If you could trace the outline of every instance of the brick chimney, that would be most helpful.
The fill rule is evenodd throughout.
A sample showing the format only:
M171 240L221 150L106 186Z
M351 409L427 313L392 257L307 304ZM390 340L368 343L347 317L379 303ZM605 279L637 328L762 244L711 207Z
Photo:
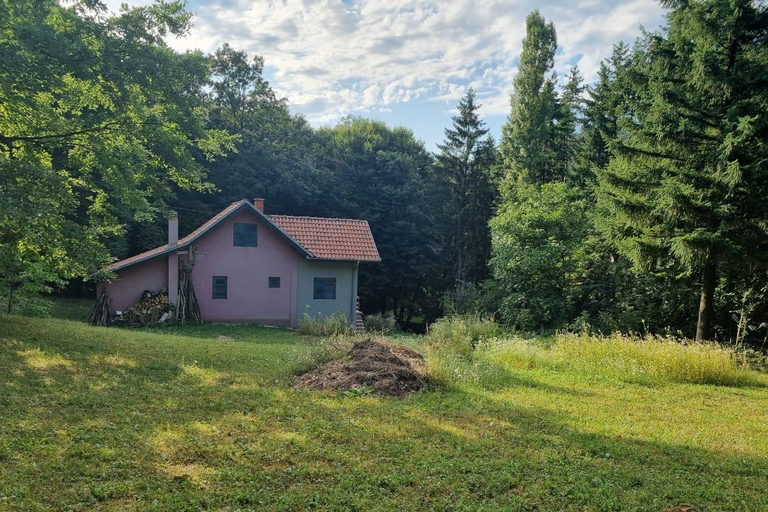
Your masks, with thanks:
M176 212L172 212L168 220L168 244L174 244L178 242L178 216Z
M262 212L264 212L264 199L262 198L256 198L252 201L256 209Z

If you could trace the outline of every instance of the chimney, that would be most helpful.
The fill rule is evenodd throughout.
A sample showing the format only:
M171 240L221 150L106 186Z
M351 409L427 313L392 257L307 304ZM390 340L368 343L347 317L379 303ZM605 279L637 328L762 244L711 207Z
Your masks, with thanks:
M176 244L178 241L178 216L176 212L172 212L168 220L168 244Z
M256 209L262 212L264 212L264 199L262 198L256 198L252 201Z

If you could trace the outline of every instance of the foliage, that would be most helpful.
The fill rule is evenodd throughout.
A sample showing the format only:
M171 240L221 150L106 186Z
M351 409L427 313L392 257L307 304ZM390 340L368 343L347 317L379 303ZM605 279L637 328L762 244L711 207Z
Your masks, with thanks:
M616 377L629 382L651 383L656 382L674 382L739 386L755 384L757 380L747 369L743 355L713 343L700 343L648 335L642 338L631 336L614 335L606 337L598 337L585 334L564 334L558 336L553 349L556 364L580 371Z
M304 335L313 336L331 336L352 334L354 332L352 327L343 312L339 311L331 315L326 315L318 314L313 316L306 312L303 315L299 324L299 332Z
M454 329L455 337L450 344L433 345L428 362L432 377L444 384L480 386L489 390L511 385L515 379L513 371L522 368L547 368L615 379L625 382L644 384L683 383L735 386L767 386L768 382L759 373L749 370L748 359L759 370L768 370L754 352L738 351L713 343L701 343L669 337L625 335L597 336L587 334L559 334L551 344L517 337L489 337L472 351L469 358L464 347L470 345L471 337Z
M556 75L552 72L557 45L555 26L547 22L536 9L526 17L526 33L517 73L513 81L513 92L510 99L511 110L507 123L503 126L500 147L502 163L512 185L521 177L528 183L541 184L563 177L557 173L563 167L558 165L556 120L558 116L557 94L555 89Z
M498 305L502 298L499 288L494 280L487 280L480 284L468 283L464 283L458 290L445 293L443 300L443 308L447 316L473 316L494 318L496 315Z
M478 111L481 105L476 103L474 90L470 89L458 104L458 115L452 117L452 127L445 129L445 141L439 145L440 152L437 156L437 164L434 168L434 176L430 181L430 191L433 212L438 216L437 224L442 240L441 256L446 280L445 288L457 290L465 283L478 282L488 277L487 263L490 255L490 236L488 224L496 198L496 190L491 176L497 161L495 143L491 137L484 138L488 130L479 118Z
M286 100L279 97L263 76L264 59L259 56L250 56L225 44L211 56L212 71L209 81L211 89L203 98L210 111L208 127L238 134L236 152L209 165L209 179L220 192L216 194L201 194L195 191L178 193L178 203L183 214L180 218L180 231L187 232L193 230L231 202L242 199L265 198L267 210L286 214L323 215L322 192L328 189L327 176L318 169L318 159L314 152L316 134L303 117L291 114Z
M185 35L191 19L180 2L156 3L149 6L129 8L107 17L100 2L7 1L0 2L0 61L0 169L0 279L4 290L35 293L60 284L68 278L88 276L110 259L104 239L121 232L118 209L138 220L150 219L163 210L173 184L183 188L203 188L205 173L193 154L212 158L231 145L231 138L220 130L207 130L203 123L205 113L198 96L208 73L208 60L200 53L179 54L170 49L162 39L168 35Z
M381 334L381 335L394 333L398 331L398 325L393 315L389 314L376 313L371 315L366 315L364 318L364 327L366 332L371 333Z
M331 216L360 218L368 220L382 260L379 264L361 265L359 281L364 285L360 290L361 306L367 312L380 312L393 311L398 323L406 326L414 315L431 313L422 309L421 305L434 293L431 287L431 276L435 274L437 247L429 206L425 201L425 179L433 162L422 142L416 140L410 130L403 128L390 128L378 121L348 117L334 128L323 128L318 131L323 167L329 175L330 185L323 197L326 203L324 213Z
M768 74L768 49L765 45L767 9L761 2L712 0L692 3L669 2L668 25L661 33L644 35L628 59L628 71L619 78L626 110L618 119L619 134L610 143L612 158L600 175L599 196L608 215L604 227L622 252L639 267L646 268L670 256L687 271L699 277L702 286L696 339L711 338L719 266L728 267L732 262L751 261L754 273L759 261L765 261L767 210L764 199L768 195L765 140L768 136L766 78Z
M529 330L561 327L573 317L574 305L573 291L578 285L579 277L576 273L581 245L588 229L585 202L577 196L563 183L548 183L539 187L520 182L512 192L514 197L501 206L491 225L493 236L493 253L492 266L497 284L504 294L498 311L503 322L516 329Z

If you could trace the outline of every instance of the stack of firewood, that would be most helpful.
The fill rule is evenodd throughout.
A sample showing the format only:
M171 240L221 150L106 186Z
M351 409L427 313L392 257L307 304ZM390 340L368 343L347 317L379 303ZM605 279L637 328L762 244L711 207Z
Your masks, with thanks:
M167 289L163 288L159 293L155 294L149 291L145 291L143 300L122 312L123 321L131 325L140 325L145 326L159 323L168 319L169 306Z

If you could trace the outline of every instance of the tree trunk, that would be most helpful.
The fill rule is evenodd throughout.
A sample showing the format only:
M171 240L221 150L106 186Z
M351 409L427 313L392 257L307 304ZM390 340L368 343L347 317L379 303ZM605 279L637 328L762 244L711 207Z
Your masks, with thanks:
M714 305L714 295L717 279L716 257L714 253L710 250L707 255L704 266L697 326L695 340L700 341L709 340L711 337L711 329Z

